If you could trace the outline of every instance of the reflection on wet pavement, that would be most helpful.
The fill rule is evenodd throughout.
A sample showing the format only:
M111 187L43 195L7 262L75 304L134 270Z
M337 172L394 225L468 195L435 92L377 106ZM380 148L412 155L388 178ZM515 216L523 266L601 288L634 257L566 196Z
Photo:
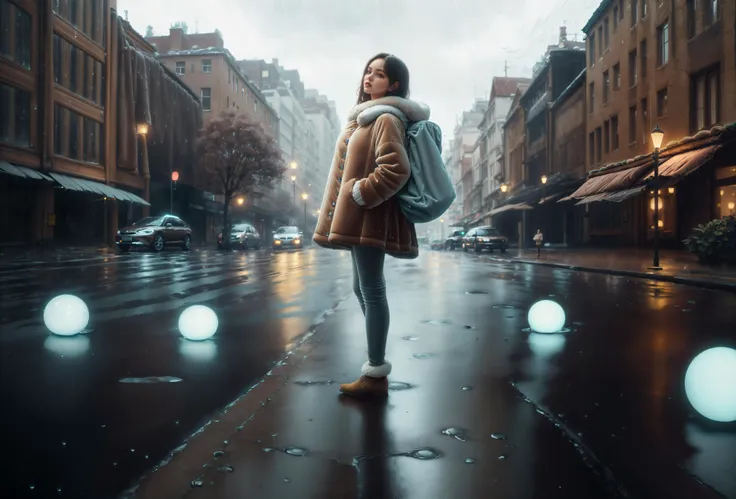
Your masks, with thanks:
M311 250L289 254L192 252L53 263L36 268L0 268L1 396L7 407L0 415L1 445L14 459L6 470L11 497L45 497L61 489L68 497L97 498L118 493L144 472L170 460L136 489L141 499L171 497L422 497L574 498L579 497L736 497L736 431L733 423L710 422L691 409L684 391L685 369L699 351L732 343L736 295L671 284L495 261L483 256L426 252L415 263L389 260L387 276L393 319L387 355L394 365L388 402L371 404L337 397L337 385L356 376L365 358L364 334L351 292L350 260L342 253ZM61 291L82 297L90 308L89 334L65 338L48 335L40 315L46 302ZM216 312L221 324L213 339L198 343L182 339L175 324L183 308L204 303ZM540 299L555 300L566 312L565 334L530 333L526 311Z

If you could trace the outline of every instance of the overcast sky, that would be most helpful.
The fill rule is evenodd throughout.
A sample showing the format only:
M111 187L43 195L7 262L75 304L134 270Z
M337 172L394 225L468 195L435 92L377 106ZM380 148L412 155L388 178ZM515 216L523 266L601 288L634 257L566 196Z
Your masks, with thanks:
M406 62L411 72L411 97L429 104L432 111L432 119L442 127L445 134L451 135L458 115L471 107L475 97L489 97L492 76L504 76L504 61L508 61L508 76L531 76L531 68L544 52L547 45L557 43L560 25L567 24L570 40L576 33L582 41L581 29L600 2L596 0L210 0L180 0L171 3L148 0L118 0L118 8L142 34L150 24L156 34L166 34L172 23L179 21L187 22L190 32L211 32L218 29L222 32L226 46L236 58L277 59L287 69L298 69L306 88L316 88L335 102L342 123L355 102L357 88L365 62L374 54L383 51L395 54Z

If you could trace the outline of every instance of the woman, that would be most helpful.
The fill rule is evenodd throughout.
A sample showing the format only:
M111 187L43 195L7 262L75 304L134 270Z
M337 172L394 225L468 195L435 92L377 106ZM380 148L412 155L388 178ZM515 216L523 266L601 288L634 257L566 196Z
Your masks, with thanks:
M414 225L407 221L400 208L395 196L408 180L411 172L405 145L406 123L429 119L429 108L409 99L409 72L405 64L393 55L382 53L370 59L366 65L358 92L358 99L338 140L314 237L314 242L323 247L351 250L353 269L353 289L365 317L369 360L362 366L362 375L356 382L340 385L340 392L350 395L387 395L391 364L384 358L389 325L389 313L384 276L385 254L400 258L417 258L418 246Z

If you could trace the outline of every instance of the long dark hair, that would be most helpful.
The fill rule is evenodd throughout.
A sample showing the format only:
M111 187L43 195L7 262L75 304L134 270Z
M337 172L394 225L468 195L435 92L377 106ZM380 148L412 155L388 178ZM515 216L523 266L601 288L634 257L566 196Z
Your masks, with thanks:
M358 95L357 104L370 100L371 96L363 91L363 79L367 70L372 62L378 59L384 59L384 72L388 78L390 86L398 81L399 85L396 90L389 90L386 95L407 98L409 95L409 84L410 80L408 67L402 60L392 54L384 53L379 53L368 60L364 68L357 94Z

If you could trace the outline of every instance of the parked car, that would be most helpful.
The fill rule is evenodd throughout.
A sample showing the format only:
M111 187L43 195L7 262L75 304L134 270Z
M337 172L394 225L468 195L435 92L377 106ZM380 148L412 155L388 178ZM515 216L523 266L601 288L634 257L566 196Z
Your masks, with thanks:
M258 232L252 225L244 223L237 224L233 224L230 233L230 245L232 248L247 249L252 248L258 250L261 246L262 240L261 236ZM224 249L223 239L223 235L221 232L218 236L218 249Z
M276 251L283 249L296 248L302 248L304 243L303 240L303 234L298 227L292 226L283 226L274 231L273 232L273 237L272 248Z
M463 250L467 251L471 248L478 253L485 249L492 251L498 248L501 252L505 252L508 246L508 239L492 226L483 226L474 228L467 232L462 241Z
M191 228L182 220L178 217L169 215L154 217L146 217L127 227L121 228L116 234L116 245L120 251L125 252L132 248L149 248L157 252L162 251L167 246L178 246L185 250L191 249L192 233Z
M430 245L430 249L435 250L442 250L443 248L443 242L440 240L433 240Z
M462 248L462 240L465 235L465 231L459 230L454 230L450 236L448 236L445 242L445 250L453 250L457 249Z

